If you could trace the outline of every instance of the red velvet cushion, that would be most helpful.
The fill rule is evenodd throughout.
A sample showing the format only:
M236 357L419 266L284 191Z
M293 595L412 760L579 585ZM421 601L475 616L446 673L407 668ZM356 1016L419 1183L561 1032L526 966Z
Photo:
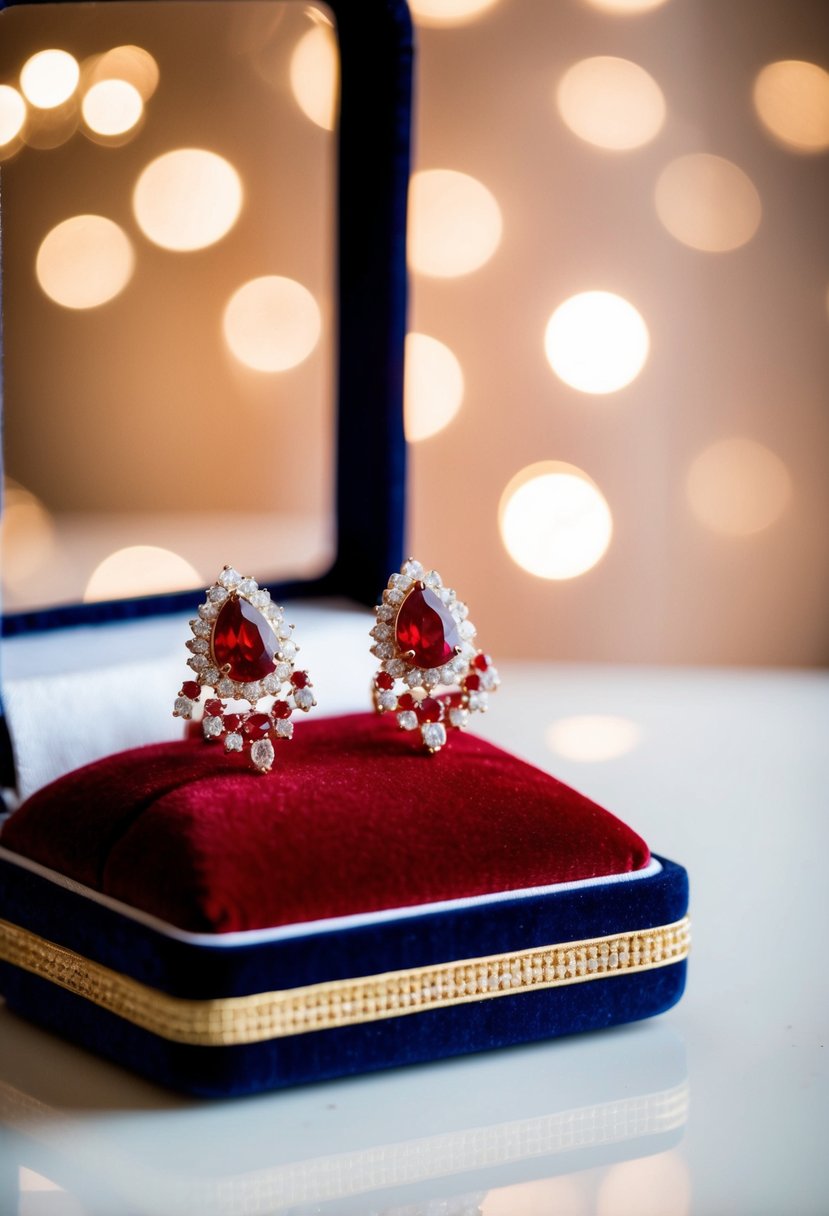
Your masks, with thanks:
M67 776L38 792L13 815L1 837L3 845L100 891L190 930L221 932L257 928L631 871L649 863L647 844L617 818L552 777L469 733L456 732L441 752L430 757L391 719L362 714L300 723L294 741L277 746L277 765L267 777L247 769L246 762L198 739L157 745L115 755Z

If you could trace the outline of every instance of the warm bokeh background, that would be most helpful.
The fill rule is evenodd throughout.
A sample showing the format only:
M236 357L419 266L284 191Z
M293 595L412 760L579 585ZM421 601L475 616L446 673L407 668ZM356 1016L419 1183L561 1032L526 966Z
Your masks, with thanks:
M297 3L173 3L27 6L0 15L0 170L3 180L6 411L4 453L8 478L4 596L8 608L55 599L95 598L210 582L226 560L268 574L309 574L324 570L330 555L333 448L334 325L334 124L336 49L326 8ZM96 566L115 550L121 555L96 575Z
M829 367L829 27L824 0L413 0L419 54L410 243L412 302L407 374L411 549L468 600L483 643L498 656L668 663L825 664L829 656ZM6 245L8 472L23 488L11 487L6 535L6 606L42 599L61 571L82 592L99 558L127 544L170 548L208 581L225 559L260 573L321 566L329 533L331 430L331 127L336 68L331 34L318 7L210 2L69 9L59 29L51 7L23 40L0 42L0 129ZM116 225L87 239L109 270L122 268L111 298L69 304L34 269L48 259L44 239L65 220L92 212ZM95 58L123 43L138 44L159 69L154 85L136 77L142 116L120 135L96 135L83 108L92 83L129 76L124 57ZM223 158L205 204L191 178L177 191L151 179L145 191L190 249L166 247L134 191L157 157L193 147ZM49 46L71 52L82 71L70 98L50 108L22 102L26 56ZM292 279L300 295L249 301L234 343L225 312L237 288L264 275ZM67 245L54 242L72 290L108 291L79 256L72 232ZM137 553L128 553L127 569L146 579ZM149 487L149 505L135 499L136 484ZM310 329L292 332L307 305ZM216 204L229 177L226 215ZM146 569L162 569L154 549Z
M414 272L412 328L447 345L463 370L463 399L454 421L413 449L412 546L470 601L482 638L496 653L582 660L822 665L829 659L829 223L829 24L823 0L649 0L416 1L421 17L417 168L465 173L487 188L498 210L479 224L493 223L492 252L464 276ZM583 574L562 581L526 573L506 552L499 529L499 501L514 476L541 461L566 462L592 478L609 510L613 531L605 556ZM589 495L572 497L573 481L546 480L513 541L534 566L576 567L595 558L607 518ZM574 295L597 291L613 293L632 305L648 330L650 351L636 375L637 326L613 349L628 318L588 309L556 345L558 362L595 384L634 376L612 392L582 392L553 371L545 353L545 328L556 309ZM414 213L413 238L426 242L435 218ZM426 18L452 8L459 21L441 26Z

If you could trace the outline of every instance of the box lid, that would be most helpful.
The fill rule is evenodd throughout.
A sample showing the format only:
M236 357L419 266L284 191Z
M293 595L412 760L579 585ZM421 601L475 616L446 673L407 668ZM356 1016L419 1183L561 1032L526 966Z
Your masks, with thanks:
M406 217L410 143L413 35L407 5L400 0L329 0L340 56L340 104L337 136L335 360L336 430L333 561L321 576L279 582L269 578L265 543L261 567L254 572L279 600L332 595L370 604L402 557L406 461L402 414L403 356L406 321ZM4 614L2 635L7 639L84 625L89 626L194 611L202 589L92 603L70 603ZM13 786L13 759L6 719L0 725L0 785ZM0 0L0 10L26 6L28 0ZM5 298L7 322L15 301ZM370 494L366 484L365 469L372 469Z

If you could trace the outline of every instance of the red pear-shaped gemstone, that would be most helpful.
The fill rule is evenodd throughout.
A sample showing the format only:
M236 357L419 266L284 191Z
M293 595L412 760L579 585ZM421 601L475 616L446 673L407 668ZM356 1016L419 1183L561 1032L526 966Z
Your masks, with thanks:
M225 602L216 619L212 637L212 650L218 668L228 668L228 674L231 679L242 682L261 680L275 670L276 664L274 657L279 642L264 615L245 600L234 596Z
M416 586L408 593L399 610L395 625L395 634L398 647L404 653L413 652L413 662L423 668L429 669L441 666L450 661L460 641L457 623L438 595L429 588Z

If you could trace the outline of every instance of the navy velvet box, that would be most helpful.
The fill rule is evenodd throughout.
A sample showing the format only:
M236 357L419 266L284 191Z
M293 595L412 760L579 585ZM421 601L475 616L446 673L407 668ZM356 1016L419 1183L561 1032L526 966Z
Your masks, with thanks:
M687 877L680 866L650 856L646 845L610 815L538 771L465 734L437 756L414 755L390 724L371 719L308 724L285 752L285 763L267 777L247 772L196 740L113 756L38 793L11 816L0 840L0 990L13 1010L157 1081L200 1095L237 1094L537 1040L648 1017L669 1008L682 994L688 948ZM338 176L338 413L335 559L329 571L310 583L275 584L261 571L276 599L337 596L372 604L403 554L405 484L402 401L412 40L406 5L396 0L333 0L342 67ZM3 636L15 643L58 630L71 651L73 629L195 611L200 591L161 597L45 608L3 617ZM222 903L222 872L207 869L255 830L265 834L250 851L259 877L248 898ZM431 782L430 796L407 803L405 825L392 789L420 789ZM14 740L6 733L2 759L6 786L14 786ZM280 816L280 784L293 774L292 813ZM279 834L299 823L307 826L303 840ZM337 796L318 797L323 772ZM279 900L298 873L293 904ZM365 492L365 468L377 470L370 494ZM244 889L245 866L238 866L236 891ZM302 818L312 792L315 814ZM416 764L414 783L400 776Z
M552 777L470 734L461 734L436 757L428 757L384 719L365 714L308 723L271 774L263 778L196 739L112 756L44 788L10 818L0 844L0 988L12 1008L162 1083L202 1095L239 1094L521 1043L641 1019L667 1010L682 994L689 943L687 874L679 865L656 857L628 826Z

